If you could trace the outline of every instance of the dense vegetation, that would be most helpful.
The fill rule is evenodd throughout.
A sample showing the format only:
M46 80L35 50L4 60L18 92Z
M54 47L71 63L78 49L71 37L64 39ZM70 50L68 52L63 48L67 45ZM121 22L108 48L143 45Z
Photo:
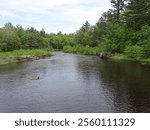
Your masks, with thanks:
M25 30L22 26L18 25L16 27L14 26L10 23L6 23L4 27L2 28L0 28L0 51L7 52L7 51L11 51L21 49L44 49L46 48L51 50L52 48L57 49L63 49L63 46L66 45L72 45L72 35L64 35L60 32L57 34L46 34L46 33L43 28L40 32L32 27Z
M36 56L40 57L41 56L50 55L50 51L54 48L55 49L63 49L63 46L66 45L72 45L73 37L72 35L64 35L60 32L57 34L46 34L46 33L43 28L40 32L32 27L27 29L25 29L21 26L20 25L14 26L10 23L6 23L3 28L0 28L0 64L4 64L12 62L17 62L18 57L25 56Z
M65 46L64 49L65 52L69 52L87 54L95 54L99 55L101 53L105 53L105 54L109 53L114 54L123 53L128 59L132 59L139 60L145 58L150 58L150 1L148 0L111 0L112 6L113 8L108 10L108 11L103 13L103 14L95 26L91 26L89 22L87 20L85 23L75 34L75 44L72 46Z
M110 0L112 5L112 9L110 9L106 12L104 12L96 24L96 25L92 26L87 20L80 29L73 34L63 34L60 32L57 34L47 34L43 28L40 32L32 27L25 30L21 25L14 26L10 23L6 23L4 27L0 29L0 52L8 52L16 50L25 49L44 49L51 50L52 48L58 50L63 50L64 52L77 53L91 55L96 55L105 54L110 56L118 54L120 59L126 57L125 59L132 59L137 60L150 58L150 0Z

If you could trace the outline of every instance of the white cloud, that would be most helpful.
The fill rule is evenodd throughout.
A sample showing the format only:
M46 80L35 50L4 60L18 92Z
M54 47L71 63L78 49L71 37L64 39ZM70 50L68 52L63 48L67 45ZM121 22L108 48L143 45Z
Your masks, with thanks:
M83 23L87 20L92 24L95 24L103 12L110 8L109 0L0 0L0 26L6 22L10 21L11 22L15 24L20 24L24 26L25 27L29 26L29 27L33 26L38 29L44 28L46 31L51 32L57 32L61 30L65 33L70 33L74 32L81 27Z

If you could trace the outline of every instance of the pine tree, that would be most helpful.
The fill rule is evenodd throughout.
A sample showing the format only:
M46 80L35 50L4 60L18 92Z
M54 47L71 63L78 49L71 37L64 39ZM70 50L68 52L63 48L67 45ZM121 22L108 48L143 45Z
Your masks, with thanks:
M142 26L146 25L150 25L150 0L129 0L129 2L127 8L125 12L126 22L128 26L134 28L132 29L139 30Z
M121 12L125 9L126 3L125 5L126 0L110 0L111 4L112 2L112 7L114 8L113 12L114 14L114 18L117 22L118 21L120 20L120 16Z

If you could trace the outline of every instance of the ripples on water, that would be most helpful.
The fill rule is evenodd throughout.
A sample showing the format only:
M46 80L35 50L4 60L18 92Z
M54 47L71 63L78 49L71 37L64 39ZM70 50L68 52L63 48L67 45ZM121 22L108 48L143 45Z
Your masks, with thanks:
M52 57L31 62L15 64L12 64L0 66L0 112L150 112L150 67L145 67L138 63L133 62L121 61L101 60L97 57L93 56L85 56L69 54L58 52ZM36 75L40 77L40 80L30 80L30 76Z

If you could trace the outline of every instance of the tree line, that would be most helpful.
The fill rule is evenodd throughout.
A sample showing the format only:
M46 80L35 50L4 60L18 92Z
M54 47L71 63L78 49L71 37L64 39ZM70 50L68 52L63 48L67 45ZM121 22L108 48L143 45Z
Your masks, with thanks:
M104 53L112 53L110 54L119 53L123 53L132 58L150 58L150 1L148 0L110 0L110 1L112 5L112 9L110 9L106 12L104 12L96 24L97 25L91 26L89 22L87 20L85 23L75 34L75 41L76 45L72 46L73 47L67 46L63 49L67 52L70 51L83 53L86 54L95 54L103 52ZM79 50L77 49L80 48Z
M11 51L21 49L40 49L45 48L49 49L53 48L56 49L60 49L66 52L80 53L85 54L98 55L101 53L109 53L111 54L122 53L128 56L128 57L137 59L142 58L150 58L150 0L110 0L111 4L112 4L112 8L102 14L96 25L92 26L87 20L80 29L73 34L63 34L60 32L56 34L52 33L48 34L43 30L39 31L32 27L25 30L21 25L14 26L10 23L6 23L3 28L0 28L0 51Z
M21 49L46 49L44 48L50 49L54 48L55 49L63 49L63 46L66 45L71 45L73 41L73 38L71 34L67 35L68 34L63 34L60 32L56 34L52 33L51 34L47 34L43 29L40 31L37 30L33 27L25 29L20 25L15 26L13 25L9 22L4 25L4 27L0 28L0 51L6 52Z

